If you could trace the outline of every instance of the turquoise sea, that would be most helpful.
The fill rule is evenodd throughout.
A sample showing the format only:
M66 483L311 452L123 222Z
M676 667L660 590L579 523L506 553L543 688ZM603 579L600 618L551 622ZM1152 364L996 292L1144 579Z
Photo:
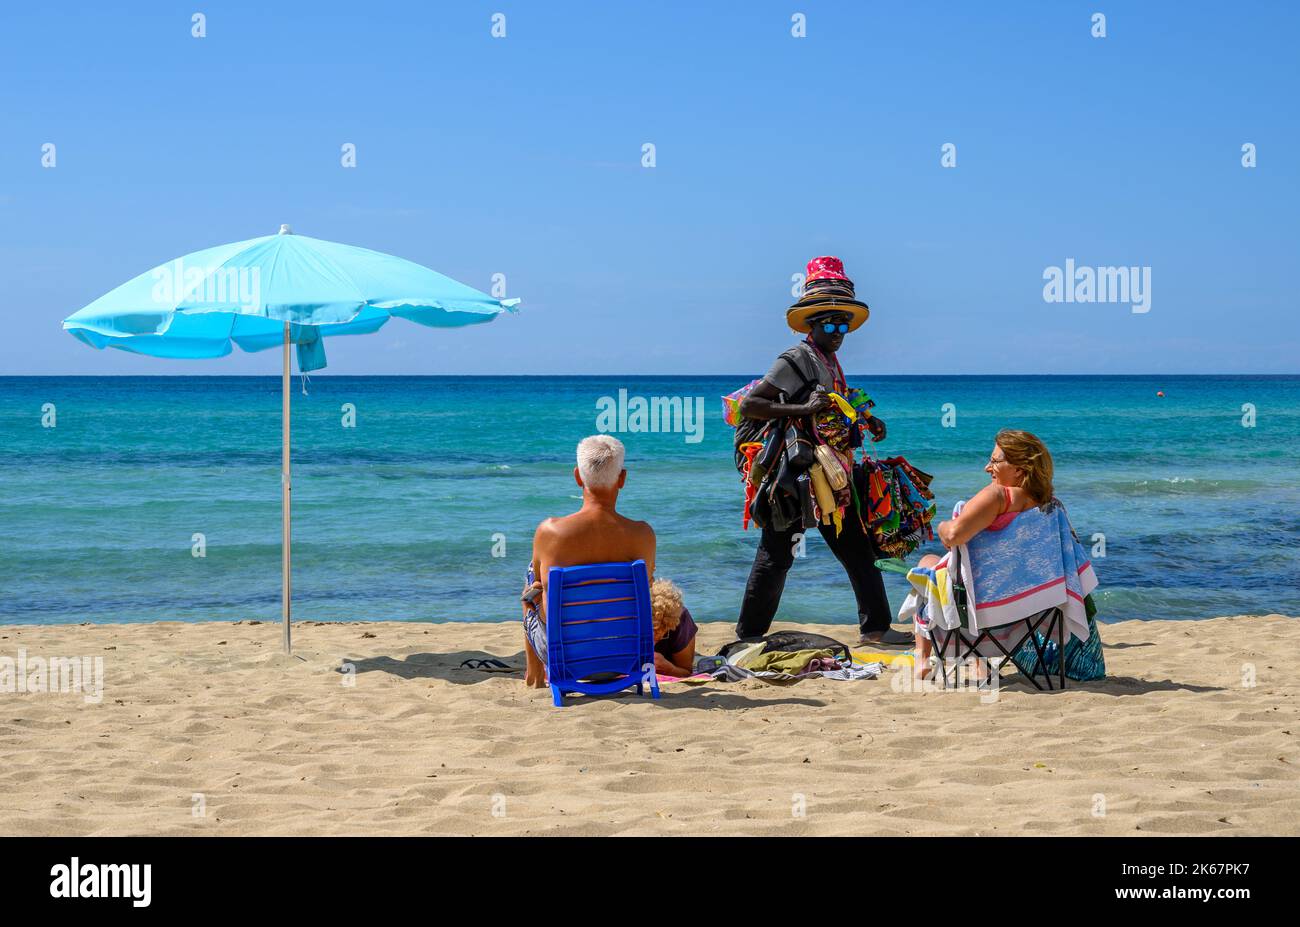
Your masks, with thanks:
M517 596L538 519L574 510L579 496L571 476L575 442L594 431L601 397L704 397L703 440L680 433L625 433L629 475L621 509L654 525L659 537L659 574L677 580L699 620L734 620L758 535L740 531L742 495L718 398L751 379L743 375L698 377L314 377L305 396L294 378L294 618L304 620L484 621L518 617ZM1030 429L1045 439L1057 460L1057 490L1085 547L1105 535L1105 557L1095 557L1104 619L1195 618L1238 613L1300 612L1300 377L1191 376L1137 377L850 377L873 395L890 432L881 454L901 454L932 475L941 513L981 488L994 433L1003 425ZM11 624L279 618L280 381L274 377L0 378L0 618ZM841 569L814 532L791 574L780 619L852 623L854 600ZM889 574L890 602L896 609L906 584ZM945 403L955 408L955 427L943 426ZM193 556L196 533L205 536L205 557ZM355 427L344 427L345 403L355 407Z

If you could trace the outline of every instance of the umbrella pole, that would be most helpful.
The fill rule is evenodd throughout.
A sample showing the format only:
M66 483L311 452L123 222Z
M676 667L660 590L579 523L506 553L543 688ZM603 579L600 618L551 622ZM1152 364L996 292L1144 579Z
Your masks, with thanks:
M282 610L283 644L285 654L291 654L291 523L290 404L291 336L290 323L285 322L284 329L282 386Z

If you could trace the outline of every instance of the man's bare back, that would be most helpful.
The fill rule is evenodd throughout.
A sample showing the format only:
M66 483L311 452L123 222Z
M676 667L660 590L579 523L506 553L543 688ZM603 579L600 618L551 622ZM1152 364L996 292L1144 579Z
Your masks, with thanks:
M530 686L545 686L545 658L537 652L545 650L545 586L550 568L609 562L645 561L649 578L653 580L656 545L655 533L648 523L625 518L616 511L617 496L626 479L626 471L622 469L623 446L614 439L602 436L586 439L579 447L580 468L575 468L574 479L583 490L583 504L579 511L570 515L545 519L535 531L531 568L534 580L532 590L525 588L525 649L527 664L525 681ZM585 484L580 471L584 448L594 442L606 453L604 477L599 486ZM528 636L530 626L536 633L536 650ZM536 602L536 613L530 617L530 599Z
M649 523L629 519L612 510L585 505L579 512L566 516L546 519L539 526L534 537L533 554L534 575L545 585L550 568L594 563L645 560L649 577L653 580L655 549L655 534Z

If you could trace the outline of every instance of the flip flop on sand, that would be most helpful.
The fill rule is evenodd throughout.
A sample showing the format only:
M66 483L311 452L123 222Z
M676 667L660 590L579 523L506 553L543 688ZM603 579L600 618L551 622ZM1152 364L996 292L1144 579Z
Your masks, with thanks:
M516 672L516 668L512 667L501 661L493 658L484 658L482 659L467 659L460 664L461 668L467 668L487 672Z
M915 642L913 635L891 629L884 632L882 637L878 640L874 640L865 635L861 635L855 645L858 647L911 645Z

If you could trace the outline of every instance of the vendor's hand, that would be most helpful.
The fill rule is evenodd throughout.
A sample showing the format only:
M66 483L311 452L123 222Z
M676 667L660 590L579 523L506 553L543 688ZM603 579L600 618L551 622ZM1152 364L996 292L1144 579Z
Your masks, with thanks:
M805 410L804 415L815 415L829 408L832 402L829 395L822 389L819 386L804 406Z
M885 440L887 432L886 426L883 420L874 416L870 416L865 420L865 425L872 435L873 442L879 442Z

